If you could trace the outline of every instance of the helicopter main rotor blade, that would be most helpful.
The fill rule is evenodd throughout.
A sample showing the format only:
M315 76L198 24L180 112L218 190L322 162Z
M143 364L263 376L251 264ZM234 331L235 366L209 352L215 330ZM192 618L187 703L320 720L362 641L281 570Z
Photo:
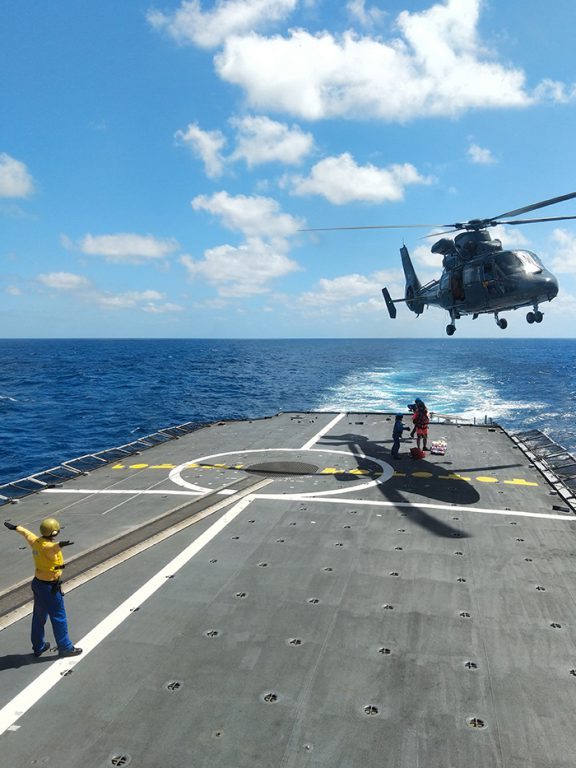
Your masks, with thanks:
M527 223L536 223L554 221L571 220L576 219L576 216L562 216L560 217L551 217L528 219L524 219L508 221L494 221L493 224L496 225L519 225Z
M501 219L505 217L514 216L551 205L574 198L576 197L576 192L575 192L557 197L536 203L511 211L500 214L492 218L491 220Z
M372 225L350 226L316 228L307 228L299 229L296 231L303 232L334 231L359 230L382 229L388 229L422 228L442 226L444 225L430 224L407 224L405 225Z
M446 226L452 226L455 227L449 230L445 230L440 232L436 232L430 233L421 237L420 239L424 239L429 238L440 236L447 234L454 234L465 229L465 227L454 225L443 225Z

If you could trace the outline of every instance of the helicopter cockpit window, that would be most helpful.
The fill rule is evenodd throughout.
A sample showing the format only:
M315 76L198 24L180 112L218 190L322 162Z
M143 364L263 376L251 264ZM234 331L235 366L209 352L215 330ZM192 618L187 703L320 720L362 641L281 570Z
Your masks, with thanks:
M530 251L503 251L500 255L497 261L499 267L504 273L509 275L521 272L528 274L534 274L542 272L542 267L538 262L535 256Z
M524 271L530 274L536 274L542 272L542 266L531 252L527 251L516 251L516 256L521 260L523 267Z

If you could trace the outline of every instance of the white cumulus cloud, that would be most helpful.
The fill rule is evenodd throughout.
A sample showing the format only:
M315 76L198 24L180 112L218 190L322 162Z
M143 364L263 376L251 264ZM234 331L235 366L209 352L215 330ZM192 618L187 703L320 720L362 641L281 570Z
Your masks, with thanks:
M11 198L28 198L34 191L34 181L25 164L5 153L0 153L0 197Z
M102 256L110 262L140 264L148 261L164 259L170 254L179 249L179 243L173 239L161 239L148 235L142 235L131 233L120 233L116 234L95 236L90 233L80 240L77 246L81 252L90 255ZM69 239L64 236L63 241L66 245L70 245Z
M243 297L265 293L269 290L269 282L299 269L297 263L291 260L278 244L270 244L257 237L251 237L241 246L224 245L206 250L202 260L195 260L185 254L180 260L187 270L190 278L202 278L215 287L221 297Z
M224 226L233 231L241 232L247 237L283 238L293 234L302 226L302 222L290 215L281 212L278 202L271 198L259 196L246 196L242 195L233 196L224 190L211 196L201 195L193 199L191 203L193 209L197 211L206 211L220 218Z
M289 165L297 164L312 150L314 142L312 134L304 132L297 126L290 127L264 116L247 116L243 118L233 118L230 123L237 129L237 145L231 159L244 159L249 167L270 162L279 162Z
M227 156L222 152L228 140L220 130L210 131L203 130L197 123L190 123L186 129L177 131L175 137L177 142L188 147L204 164L206 175L210 178L216 178L222 175L227 165L239 161L244 161L249 168L266 163L276 162L291 165L298 164L314 147L314 136L295 125L289 126L265 116L257 115L230 119L229 123L235 131L236 148Z
M398 201L403 199L405 187L414 184L429 184L432 180L421 175L414 166L408 163L391 165L385 169L369 164L359 166L348 152L339 156L325 158L313 166L308 177L295 176L287 179L295 195L317 194L324 197L334 204L340 205L355 201L364 201L376 203L387 201Z
M326 31L316 34L300 29L291 30L288 35L267 37L253 33L226 38L224 48L215 58L216 69L223 79L244 89L249 103L256 108L281 111L311 120L341 116L357 119L375 117L389 121L405 121L424 116L453 116L474 108L520 107L529 105L536 97L526 92L524 72L499 63L485 53L477 32L481 0L445 0L420 13L403 11L397 18L398 36L387 41L380 38L358 35L350 31L339 37Z
M192 43L203 48L211 48L221 45L229 36L247 33L258 28L266 27L287 17L297 5L298 0L217 0L210 11L202 11L200 0L183 0L176 11L164 13L156 10L149 12L148 20L155 29L164 31L179 43Z

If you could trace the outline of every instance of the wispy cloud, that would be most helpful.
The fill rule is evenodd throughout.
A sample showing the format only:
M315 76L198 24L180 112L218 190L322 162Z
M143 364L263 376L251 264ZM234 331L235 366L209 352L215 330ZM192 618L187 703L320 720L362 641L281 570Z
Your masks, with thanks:
M219 46L230 36L248 33L260 28L267 27L287 17L297 5L298 0L217 0L212 10L203 12L199 0L183 0L176 11L166 13L156 10L148 12L148 21L156 29L164 32L181 44L192 43L202 48L211 48Z
M88 289L91 285L90 281L84 277L73 273L63 272L52 272L54 273L39 274L37 278L40 283L46 287L64 291L76 291Z
M471 143L467 151L467 155L470 161L475 164L494 164L496 161L490 149L482 147L475 143Z
M40 273L36 279L44 287L69 294L88 304L94 304L105 310L113 310L138 309L145 312L158 314L168 312L176 312L183 311L183 307L177 304L163 301L167 296L163 293L152 289L115 293L97 290L88 278L74 273L62 272Z
M573 233L561 228L553 229L552 238L555 250L555 254L552 263L552 270L561 273L567 273L576 274L576 235Z
M116 233L118 234L98 235L87 234L76 243L65 235L61 236L62 244L70 250L78 250L84 254L104 257L106 261L110 262L130 264L139 264L163 260L181 247L174 238L161 239L150 235L141 235L133 233Z
M226 143L226 139L220 130L206 131L200 128L197 123L190 123L184 131L180 130L176 132L175 137L177 142L182 144L188 146L194 155L203 161L206 174L209 178L215 178L221 175L223 171L226 159L222 156L221 151Z
M367 9L365 0L348 0L346 7L352 19L364 27L372 27L383 19L386 14L375 6L368 8Z

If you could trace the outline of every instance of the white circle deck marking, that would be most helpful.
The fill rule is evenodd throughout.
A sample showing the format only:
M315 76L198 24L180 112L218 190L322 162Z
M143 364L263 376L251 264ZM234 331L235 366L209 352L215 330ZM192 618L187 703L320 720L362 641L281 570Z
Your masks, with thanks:
M172 482L188 489L205 493L213 492L213 490L184 480L181 475L182 471L194 464L227 456L232 456L240 454L269 453L279 452L336 454L369 461L380 467L382 471L380 477L361 484L355 484L348 489L341 488L325 491L316 491L290 494L299 497L310 497L338 495L355 492L384 483L391 478L394 472L392 467L379 459L360 453L323 449L281 448L272 449L268 448L254 449L234 451L229 451L222 453L209 455L188 461L176 467L170 471L169 478ZM246 471L241 469L239 471Z

